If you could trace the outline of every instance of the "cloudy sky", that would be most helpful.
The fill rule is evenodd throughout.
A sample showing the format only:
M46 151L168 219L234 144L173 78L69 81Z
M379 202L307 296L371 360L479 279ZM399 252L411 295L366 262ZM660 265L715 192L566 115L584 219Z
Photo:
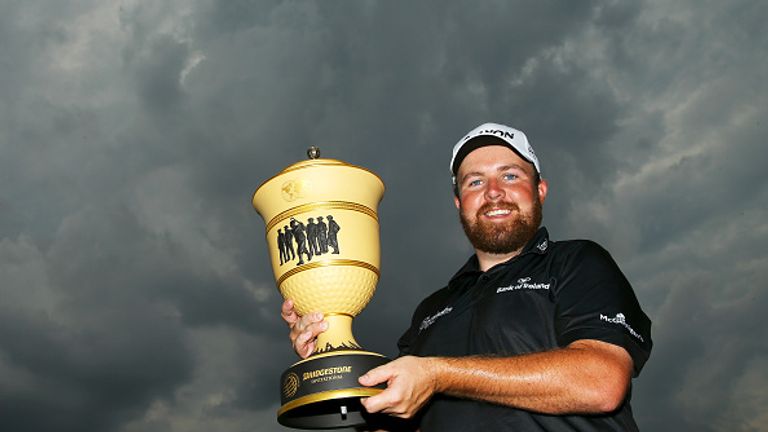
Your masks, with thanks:
M380 207L383 267L376 297L356 321L355 334L366 348L391 355L417 301L446 282L470 253L453 208L447 167L453 142L485 120L507 123L527 132L551 184L544 220L554 239L590 238L604 245L623 268L654 325L655 351L633 390L634 409L641 428L648 431L768 431L768 339L764 328L768 303L768 184L766 180L768 119L768 3L759 0L619 1L484 1L8 0L0 2L0 431L109 432L283 431L276 421L279 375L294 359L278 314L281 301L269 268L262 221L250 206L251 193L263 180L304 157L308 145L320 145L324 155L367 167L380 175L388 188Z

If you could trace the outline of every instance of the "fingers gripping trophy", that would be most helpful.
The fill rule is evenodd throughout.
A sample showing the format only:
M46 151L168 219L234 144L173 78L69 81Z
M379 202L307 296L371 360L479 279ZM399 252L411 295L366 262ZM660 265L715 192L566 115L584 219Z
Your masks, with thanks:
M293 164L263 183L253 194L253 206L265 221L267 242L272 266L279 290L284 298L292 300L297 313L304 315L313 312L323 312L329 328L318 336L315 351L307 358L292 365L281 376L281 407L278 412L278 422L286 426L305 429L340 428L365 424L367 415L359 402L360 398L378 394L382 388L362 387L356 379L367 371L389 361L383 355L363 350L353 336L351 330L352 320L366 305L372 297L379 277L380 253L377 207L383 195L384 185L379 177L366 169L337 160L319 158L319 149L312 147L308 150L309 159Z

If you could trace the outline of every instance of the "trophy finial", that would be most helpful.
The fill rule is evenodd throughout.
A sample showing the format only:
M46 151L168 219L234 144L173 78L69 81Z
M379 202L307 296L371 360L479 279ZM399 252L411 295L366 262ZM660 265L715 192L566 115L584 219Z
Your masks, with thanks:
M313 145L307 149L307 156L311 159L318 159L320 156L320 151L319 147Z

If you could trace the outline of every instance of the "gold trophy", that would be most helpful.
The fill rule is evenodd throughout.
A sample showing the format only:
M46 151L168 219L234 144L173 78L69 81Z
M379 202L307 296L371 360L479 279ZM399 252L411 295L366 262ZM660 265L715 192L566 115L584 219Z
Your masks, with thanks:
M306 429L340 428L365 424L367 416L358 399L379 393L383 387L362 387L356 379L367 371L389 361L383 355L363 350L352 335L351 327L353 318L365 307L373 295L379 276L380 259L379 228L377 208L385 190L382 180L370 171L338 160L319 158L319 149L313 146L307 152L310 159L289 166L262 184L253 195L253 206L265 221L267 242L274 274L279 290L284 298L293 300L297 312L301 315L317 311L323 313L329 325L327 330L318 336L315 353L289 367L281 376L281 406L278 412L278 422L285 426Z

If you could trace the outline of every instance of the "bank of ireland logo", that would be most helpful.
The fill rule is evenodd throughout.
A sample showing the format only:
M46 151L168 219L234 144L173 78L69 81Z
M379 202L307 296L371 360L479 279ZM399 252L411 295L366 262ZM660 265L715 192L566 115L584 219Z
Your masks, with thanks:
M283 395L286 399L290 399L297 393L300 383L299 376L292 372L287 374L283 382L282 391Z
M511 284L507 286L498 287L496 291L497 294L506 292L526 290L549 290L552 283L532 282L532 277L523 277L518 279L516 284Z

